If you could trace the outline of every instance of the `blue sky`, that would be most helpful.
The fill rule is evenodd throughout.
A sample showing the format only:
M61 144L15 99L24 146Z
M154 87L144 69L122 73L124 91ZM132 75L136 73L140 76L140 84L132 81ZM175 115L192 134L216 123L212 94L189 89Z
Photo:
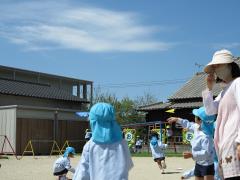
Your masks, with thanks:
M159 99L159 101L164 101L198 71L203 69L197 67L195 63L205 65L211 58L214 51L223 48L230 49L235 56L240 56L240 35L239 13L240 1L236 0L204 0L200 1L186 0L130 0L85 0L28 1L1 0L0 11L0 64L8 66L94 81L94 86L100 86L102 90L114 93L120 98L127 96L134 98L141 96L145 93L150 93Z

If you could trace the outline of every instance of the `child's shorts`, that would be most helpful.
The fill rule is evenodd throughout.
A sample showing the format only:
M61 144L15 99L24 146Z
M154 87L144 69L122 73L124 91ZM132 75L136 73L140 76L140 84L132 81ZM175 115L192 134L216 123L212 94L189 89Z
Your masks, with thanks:
M138 149L142 149L142 145L136 145L135 148Z
M195 167L194 174L196 177L203 177L207 175L214 175L214 164L207 166L200 165L196 163Z
M165 160L165 157L161 157L159 158L155 158L154 161L156 162L160 160L161 161Z
M59 172L54 172L54 174L53 172L54 176L59 176L65 174L69 173L68 172L68 171L69 170L65 169Z

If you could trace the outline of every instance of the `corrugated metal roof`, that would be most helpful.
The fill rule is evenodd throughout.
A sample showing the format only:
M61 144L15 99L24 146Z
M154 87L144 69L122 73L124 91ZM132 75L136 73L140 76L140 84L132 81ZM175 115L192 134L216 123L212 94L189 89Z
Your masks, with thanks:
M205 88L206 90L206 83L205 79L207 75L208 74L201 72L203 73L198 73L194 75L192 79L187 82L183 87L178 90L178 91L168 98L170 101L178 99L196 98L201 98L202 96L202 92ZM214 86L213 92L214 96L217 96L221 90L220 86L217 84L218 85Z
M0 79L0 94L17 95L31 97L41 98L48 99L52 99L68 101L87 102L89 102L84 99L82 99L76 96L71 95L69 92L56 88L52 87L48 85L34 83L30 83L26 82L18 81L4 79Z

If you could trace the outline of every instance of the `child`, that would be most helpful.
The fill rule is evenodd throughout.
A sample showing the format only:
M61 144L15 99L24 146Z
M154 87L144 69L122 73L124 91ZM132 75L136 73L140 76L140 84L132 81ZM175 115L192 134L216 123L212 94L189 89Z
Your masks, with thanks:
M127 142L123 139L121 129L117 122L115 118L115 112L114 108L110 104L104 103L97 103L91 108L89 116L91 130L92 132L92 137L84 146L80 161L78 165L75 173L72 180L112 180L110 179L119 180L127 180L129 171L133 166L133 164L128 147Z
M208 135L213 138L214 136L215 124L214 126L216 119L215 117L215 119L213 118L209 119L205 118L201 118L202 122L201 123L201 128L204 132L207 136ZM214 180L220 180L223 179L219 176L218 171L218 161L216 155L216 153L214 153L214 168L215 172L214 176ZM187 179L193 176L194 176L194 172L195 168L192 169L187 171L186 170L182 176L182 179ZM211 115L210 117L212 117Z
M140 139L140 136L137 136L137 139L135 145L135 152L137 153L141 153L141 152L143 141L144 140Z
M68 171L71 171L73 174L75 171L75 169L71 167L70 162L70 158L73 158L75 154L75 149L72 147L67 147L64 153L64 155L56 160L53 167L54 171L54 173L53 171L54 176L58 176L58 179L61 180L67 180L66 173L67 175Z
M165 142L167 144L168 144L172 141L171 140L173 133L172 129L168 124L166 127L166 137L167 135Z
M150 146L152 154L153 157L155 162L157 162L158 165L163 174L165 173L164 170L165 168L166 170L165 155L164 150L167 146L167 144L164 144L160 141L157 133L154 133L151 135Z
M202 120L206 121L209 120L209 121L215 119L215 116L207 116L205 112L205 107L200 107L202 108L192 110L194 115L195 115L195 123L180 118L172 117L171 117L167 119L168 123L172 124L172 123L176 122L180 124L185 128L186 128L190 131L194 131L194 138L191 140L192 152L184 152L183 156L187 159L188 158L193 158L194 161L196 161L194 173L195 177L196 180L204 179L209 180L213 180L214 178L214 153L213 140L212 136L208 135L207 134L206 129L201 127Z

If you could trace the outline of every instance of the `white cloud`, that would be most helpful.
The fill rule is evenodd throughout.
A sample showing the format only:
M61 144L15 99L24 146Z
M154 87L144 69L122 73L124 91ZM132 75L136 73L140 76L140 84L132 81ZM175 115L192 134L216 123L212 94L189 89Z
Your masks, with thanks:
M230 42L226 43L215 43L212 45L214 49L227 49L240 48L240 43L236 42Z
M25 49L30 50L63 49L74 49L92 52L108 52L117 51L130 52L153 51L163 51L167 50L173 46L173 43L162 42L154 39L154 34L159 32L163 29L155 26L147 26L142 24L140 20L140 16L134 13L113 11L99 8L87 7L76 7L72 5L64 3L43 1L42 3L32 2L28 2L16 4L5 4L0 7L0 36L8 39L13 43L22 45Z

